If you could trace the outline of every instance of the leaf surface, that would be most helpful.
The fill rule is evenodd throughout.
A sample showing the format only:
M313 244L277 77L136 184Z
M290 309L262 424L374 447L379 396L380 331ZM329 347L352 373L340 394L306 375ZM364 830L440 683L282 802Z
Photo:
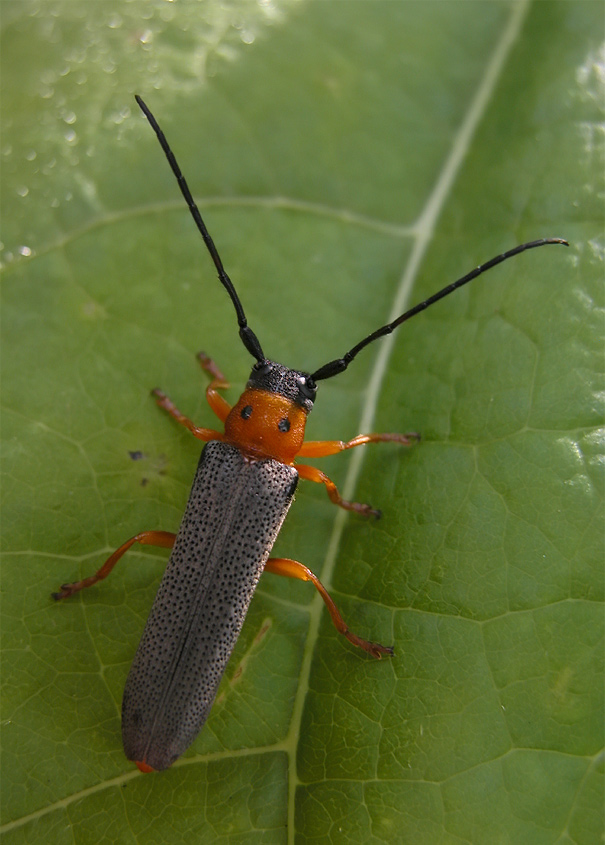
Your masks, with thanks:
M3 836L8 843L222 842L389 843L596 842L602 836L603 467L601 385L603 244L602 11L596 3L209 3L27 2L2 4L3 304L2 324ZM143 529L177 530L199 454L199 444L156 409L148 391L159 385L200 425L214 425L194 353L205 348L229 376L233 402L247 377L250 359L238 340L235 318L151 130L134 105L133 93L142 94L165 130L267 355L296 368L314 370L414 303L515 243L544 236L566 236L572 247L549 247L514 258L362 353L345 375L321 384L308 438L350 439L361 429L422 432L422 444L409 450L377 445L320 462L344 493L383 509L376 525L334 511L322 489L303 484L275 551L299 559L323 578L355 633L396 646L393 660L373 661L339 638L312 587L264 575L207 725L184 758L165 774L141 777L122 756L119 717L123 685L167 555L147 549L130 552L107 582L58 606L48 596L62 583L90 573L124 540Z

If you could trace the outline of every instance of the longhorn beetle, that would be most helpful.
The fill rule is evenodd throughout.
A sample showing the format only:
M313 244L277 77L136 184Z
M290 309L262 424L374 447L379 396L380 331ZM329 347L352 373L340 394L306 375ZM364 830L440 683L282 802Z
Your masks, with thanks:
M361 434L349 441L304 441L305 422L315 400L317 383L342 373L366 346L391 332L407 320L501 262L528 249L549 244L569 244L560 237L526 242L488 261L361 340L340 358L330 361L311 374L289 368L266 358L256 335L248 325L244 310L163 132L142 98L135 98L154 131L235 310L242 342L255 361L244 393L232 408L218 391L229 386L216 364L202 352L197 358L211 379L205 393L209 406L224 425L224 432L199 427L186 417L159 388L152 391L158 406L205 443L178 535L158 530L140 532L118 548L95 574L77 582L63 585L53 597L61 600L105 578L125 552L136 543L173 549L125 685L122 708L122 735L126 756L144 772L166 769L189 747L207 718L220 681L240 631L257 583L263 570L313 583L319 592L339 633L375 658L392 654L394 649L353 635L320 580L302 562L268 556L291 504L299 477L323 484L332 503L365 516L381 515L368 505L344 500L329 477L315 467L295 463L296 457L324 457L368 443L391 442L408 445L419 437L414 434Z

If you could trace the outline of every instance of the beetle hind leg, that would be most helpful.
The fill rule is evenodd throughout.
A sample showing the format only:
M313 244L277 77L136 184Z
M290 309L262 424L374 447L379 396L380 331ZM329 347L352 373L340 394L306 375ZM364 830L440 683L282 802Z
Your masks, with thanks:
M393 647L387 647L375 642L368 641L359 637L350 631L331 597L321 582L309 568L297 561L285 558L270 558L265 565L265 571L304 581L311 581L318 591L326 605L336 629L342 634L354 645L361 648L375 658L379 659L384 655L393 655Z
M96 573L79 581L62 585L59 591L52 593L52 597L57 601L68 597L81 590L91 586L107 577L123 555L136 543L143 545L150 545L172 549L176 538L176 533L161 531L147 531L142 532L131 538L123 544L110 556Z

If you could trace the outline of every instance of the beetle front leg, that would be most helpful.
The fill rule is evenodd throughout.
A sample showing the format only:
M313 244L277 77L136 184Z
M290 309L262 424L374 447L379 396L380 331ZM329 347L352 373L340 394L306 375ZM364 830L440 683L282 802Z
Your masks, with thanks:
M363 649L378 660L384 655L393 655L393 647L386 647L380 644L363 639L352 633L344 621L334 602L321 582L310 569L301 563L291 559L281 558L270 558L265 565L265 571L304 581L311 581L320 594L327 607L336 629L342 634L354 645Z
M361 434L349 441L305 441L297 455L301 457L324 457L365 444L372 443L393 442L402 445L409 446L420 440L420 435L415 432L403 433L387 433Z
M213 379L206 389L206 398L210 407L219 419L224 423L231 409L229 403L218 393L218 389L227 389L229 385L222 372L213 360L205 352L200 352L196 357L206 373ZM212 429L197 426L177 408L169 397L160 388L156 388L151 391L158 405L180 424L189 430L195 437L206 442L213 440L223 440L223 434Z
M96 573L80 581L62 585L58 592L52 593L52 597L56 600L67 598L79 591L95 584L108 576L116 564L128 549L135 543L143 545L150 545L172 549L176 538L176 534L163 531L146 531L136 535L124 543L110 556Z
M231 409L229 404L218 392L219 389L228 389L229 383L214 361L204 352L199 352L196 357L201 366L207 374L211 376L212 380L206 389L206 398L209 405L218 418L224 423Z
M223 440L223 434L217 431L197 426L177 408L167 395L162 392L158 387L150 391L155 398L158 406L164 410L174 419L180 424L186 428L197 438L206 442L213 440Z

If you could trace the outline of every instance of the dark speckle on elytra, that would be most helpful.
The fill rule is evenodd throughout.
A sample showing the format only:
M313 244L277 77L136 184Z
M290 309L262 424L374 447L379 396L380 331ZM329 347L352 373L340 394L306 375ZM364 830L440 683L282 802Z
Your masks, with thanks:
M143 452L141 451L129 451L128 453L132 461L142 460L145 456Z
M149 483L149 479L145 478L142 478L140 482L140 484L142 487L146 487Z

